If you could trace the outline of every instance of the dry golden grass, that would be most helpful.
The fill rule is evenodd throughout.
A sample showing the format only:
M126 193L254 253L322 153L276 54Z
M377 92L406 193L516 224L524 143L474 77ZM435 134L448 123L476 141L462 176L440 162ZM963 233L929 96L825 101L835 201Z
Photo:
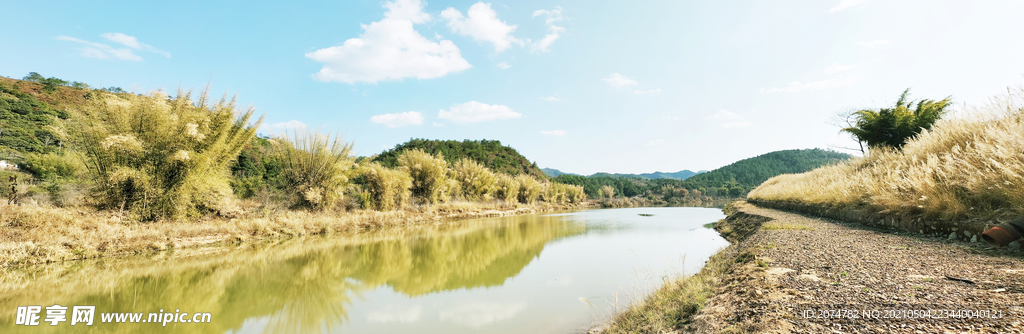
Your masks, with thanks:
M196 221L172 220L142 223L120 218L117 211L98 211L87 208L68 209L26 205L19 206L0 203L0 267L98 257L126 255L207 245L228 244L250 241L331 233L389 226L426 223L455 219L514 215L573 208L577 206L546 203L507 205L500 203L489 203L454 201L430 206L409 207L393 211L354 210L349 212L327 211L320 212L298 211L268 212L264 210L251 210L240 218L209 217Z
M1010 90L1008 94L996 98L988 105L968 116L939 121L932 129L909 141L902 151L875 149L867 156L844 163L819 168L806 173L781 175L768 180L747 196L754 200L790 202L838 207L866 207L895 214L922 214L928 217L955 220L973 218L989 219L1024 214L1024 110L1024 87Z

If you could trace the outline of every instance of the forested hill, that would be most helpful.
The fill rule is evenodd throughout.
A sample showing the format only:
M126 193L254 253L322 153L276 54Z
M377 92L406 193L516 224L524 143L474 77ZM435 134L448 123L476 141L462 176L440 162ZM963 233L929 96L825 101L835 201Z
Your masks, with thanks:
M673 198L697 195L724 197L739 197L756 187L772 176L789 173L802 173L827 164L849 159L850 155L827 150L813 149L777 151L742 160L709 172L700 173L683 180L663 178L622 177L596 174L588 177L578 175L566 174L551 178L555 182L584 186L584 191L591 197L598 197L602 186L609 186L613 188L616 195L630 197L641 195L660 196L663 201L671 202Z
M685 182L689 188L709 188L725 186L739 186L747 190L753 189L768 179L777 175L793 173L803 173L827 164L848 160L850 155L829 150L817 149L796 149L771 152L751 158L740 160L731 164L706 173L702 173L688 178Z
M410 139L412 140L398 145L394 148L381 153L374 160L385 166L393 168L398 166L397 157L406 150L415 149L421 149L430 154L441 153L447 162L453 163L463 158L467 158L477 161L494 171L513 175L528 174L544 181L547 177L536 164L531 162L514 149L503 145L498 140L467 140L461 141L445 140Z

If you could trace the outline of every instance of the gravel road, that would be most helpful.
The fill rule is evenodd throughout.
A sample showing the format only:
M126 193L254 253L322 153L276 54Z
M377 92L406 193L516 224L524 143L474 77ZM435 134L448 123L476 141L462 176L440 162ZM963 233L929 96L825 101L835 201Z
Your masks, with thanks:
M994 249L982 243L970 243L876 229L857 224L839 222L759 207L744 203L737 206L738 211L774 219L763 224L762 228L739 244L741 251L754 255L735 265L716 290L715 295L685 331L719 333L1024 333L1024 257L1019 250Z

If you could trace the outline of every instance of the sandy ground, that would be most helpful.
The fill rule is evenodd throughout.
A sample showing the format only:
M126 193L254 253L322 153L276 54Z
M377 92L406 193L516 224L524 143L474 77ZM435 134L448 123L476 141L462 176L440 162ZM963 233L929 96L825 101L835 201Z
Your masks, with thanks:
M995 249L984 244L948 240L883 230L757 207L749 204L739 204L738 211L774 219L763 223L762 228L739 244L741 250L755 255L735 265L720 283L714 296L683 332L728 333L1024 333L1024 256L1018 251Z

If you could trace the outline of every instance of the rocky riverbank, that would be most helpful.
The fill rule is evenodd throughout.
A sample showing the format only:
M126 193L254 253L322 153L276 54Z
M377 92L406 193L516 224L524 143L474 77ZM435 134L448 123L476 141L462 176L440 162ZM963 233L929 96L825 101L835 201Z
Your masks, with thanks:
M994 249L984 244L939 238L796 214L739 203L732 207L744 215L764 217L762 225L747 237L734 243L734 253L741 254L715 285L714 294L691 320L674 330L681 332L722 333L1024 333L1024 260L1019 249Z

